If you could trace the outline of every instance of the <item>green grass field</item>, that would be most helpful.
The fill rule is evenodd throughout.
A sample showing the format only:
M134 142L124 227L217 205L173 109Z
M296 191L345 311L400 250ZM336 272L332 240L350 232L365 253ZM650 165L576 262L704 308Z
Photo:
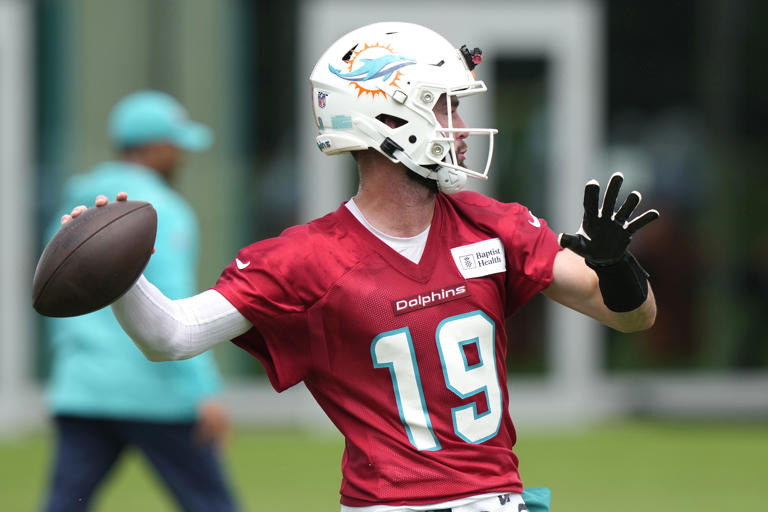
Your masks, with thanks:
M768 423L746 423L742 424L633 421L610 424L588 430L569 432L522 432L518 446L523 478L528 486L546 485L553 490L553 512L560 512L737 511L768 510ZM228 466L244 511L305 512L338 511L339 462L343 445L340 437L287 430L239 430L227 447ZM10 441L0 441L0 509L10 512L37 511L42 498L48 465L50 441L43 433ZM131 455L118 467L99 497L95 512L162 512L175 510L172 502L138 456Z

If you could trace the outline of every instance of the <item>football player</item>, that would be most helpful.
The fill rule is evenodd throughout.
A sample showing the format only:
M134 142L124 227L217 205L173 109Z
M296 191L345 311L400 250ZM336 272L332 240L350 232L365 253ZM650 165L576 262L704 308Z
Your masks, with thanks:
M516 433L508 408L505 319L539 293L621 331L643 330L653 325L657 307L644 270L627 250L631 235L659 215L652 210L628 222L641 197L636 191L614 212L622 176L613 175L600 206L598 182L588 182L584 196L584 216L579 234L559 236L521 204L504 204L483 195L461 190L468 178L486 178L491 163L493 129L467 127L459 113L464 98L487 91L473 71L483 58L479 49L456 48L439 34L416 24L389 22L362 27L338 39L320 58L310 76L318 148L326 154L352 153L360 172L358 193L332 213L241 250L212 289L185 300L168 300L144 276L111 307L126 331L150 360L183 360L230 339L262 362L277 392L303 382L346 440L342 462L341 511L370 512L423 510L492 511L546 510L549 495L543 488L525 494L514 449ZM484 163L472 169L465 160L473 138L489 138Z

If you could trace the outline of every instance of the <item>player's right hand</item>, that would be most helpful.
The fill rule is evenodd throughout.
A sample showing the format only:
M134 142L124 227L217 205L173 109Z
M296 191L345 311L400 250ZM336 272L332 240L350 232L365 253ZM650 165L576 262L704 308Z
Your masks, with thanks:
M61 225L63 225L80 215L88 209L85 205L80 205L75 207L74 207L70 214L66 214L62 216L61 221ZM106 195L101 194L96 197L95 201L95 205L97 207L106 205L109 201ZM127 201L127 192L119 192L116 197L116 201Z

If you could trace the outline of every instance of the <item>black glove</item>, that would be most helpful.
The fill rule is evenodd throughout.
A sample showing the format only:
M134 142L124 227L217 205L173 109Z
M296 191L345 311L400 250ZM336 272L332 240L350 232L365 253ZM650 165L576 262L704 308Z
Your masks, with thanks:
M623 178L622 173L616 173L611 176L604 198L602 208L598 209L600 187L596 180L589 181L585 187L584 200L584 214L581 227L576 234L560 234L558 242L561 246L570 249L583 257L588 266L596 272L604 304L613 311L620 312L632 311L644 303L648 294L647 274L634 257L627 249L632 236L637 231L659 217L658 210L649 210L628 223L627 220L640 202L641 196L637 191L631 192L619 210L614 213L614 209Z
M620 261L626 253L632 235L640 229L659 217L659 212L653 209L645 212L627 224L627 220L640 202L641 196L636 190L630 193L622 206L614 213L614 209L620 188L624 178L621 173L614 173L611 177L605 193L602 208L598 208L600 186L596 180L590 180L586 185L584 195L584 214L581 227L576 234L560 234L558 242L562 247L570 249L585 258L588 265L593 268L610 266Z

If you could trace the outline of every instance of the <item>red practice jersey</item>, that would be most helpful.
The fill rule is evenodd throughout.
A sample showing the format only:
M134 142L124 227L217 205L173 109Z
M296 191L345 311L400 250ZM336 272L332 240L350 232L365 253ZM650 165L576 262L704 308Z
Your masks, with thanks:
M520 204L504 204L470 191L449 196L437 194L435 213L423 255L418 265L403 257L371 233L343 206L329 215L244 248L222 274L215 288L255 325L253 329L233 341L263 362L273 387L280 392L302 380L346 440L342 466L341 502L347 506L426 504L493 492L523 492L513 448L517 436L509 414L505 364L507 341L503 321L551 282L553 261L559 247L554 233Z

